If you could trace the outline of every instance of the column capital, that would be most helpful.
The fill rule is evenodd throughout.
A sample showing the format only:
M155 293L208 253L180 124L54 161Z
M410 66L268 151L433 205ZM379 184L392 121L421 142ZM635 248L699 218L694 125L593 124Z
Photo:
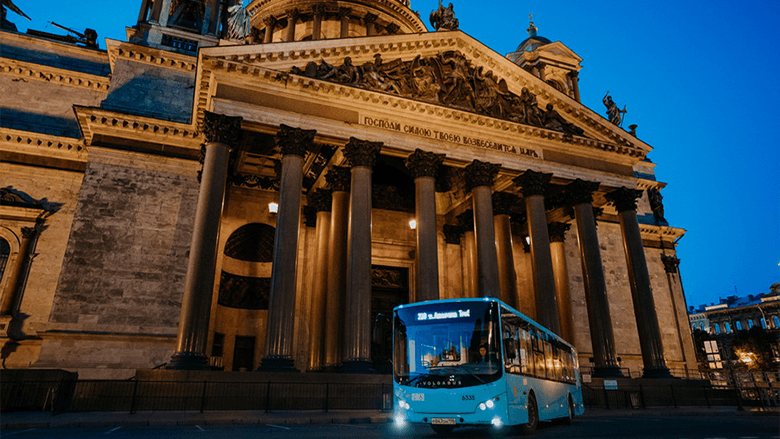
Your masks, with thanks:
M552 222L548 224L548 230L551 243L552 242L564 242L566 233L570 228L572 224L566 223L556 222Z
M473 210L469 209L463 213L456 216L460 226L462 232L469 231L474 231L474 217Z
M588 181L577 179L565 186L566 194L566 199L569 204L574 205L585 203L592 203L593 199L592 194L597 190L601 183Z
M318 212L330 212L332 207L332 189L327 189L319 188L314 191L308 196L308 205L314 208Z
M378 15L370 13L367 13L364 17L364 23L367 24L375 23L378 18Z
M400 26L395 23L391 23L386 26L387 33L392 35L397 34L400 30Z
M276 25L277 21L277 20L273 15L269 15L269 16L263 18L263 22L266 26L270 27L274 27Z
M371 167L374 165L377 155L383 146L383 142L372 142L351 137L349 141L345 146L344 155L348 162L353 167L361 167L359 166Z
M469 192L474 188L481 186L485 186L492 187L501 166L500 164L494 164L477 160L473 160L471 164L468 165L464 168L467 188Z
M241 135L241 127L242 117L233 117L206 111L205 111L202 131L203 131L206 143L221 143L231 147L235 147Z
M605 197L608 201L614 205L619 213L627 211L635 211L637 207L637 199L642 196L642 190L631 189L624 187L619 188L606 194Z
M449 244L460 244L460 239L463 233L462 227L458 225L446 225L446 223L443 227L443 231L445 238L445 242Z
M290 20L296 21L299 18L301 14L299 10L297 8L293 8L293 9L286 10L285 12L288 18L288 22Z
M326 5L323 3L315 3L312 7L312 11L314 15L317 15L322 16L326 11Z
M661 258L664 265L665 272L671 274L678 273L678 269L680 261L676 256L661 255Z
M341 166L333 166L328 172L325 177L328 184L333 192L349 192L351 183L351 172L349 167Z
M527 197L534 195L544 195L547 188L552 178L553 174L548 174L531 170L526 170L524 173L512 180L514 183L521 188L523 195Z
M306 153L313 140L317 130L304 130L300 128L295 128L282 124L279 131L276 136L276 144L280 149L283 156L290 155L296 155L304 158Z
M437 175L437 167L443 163L445 155L417 149L405 159L404 163L411 173L414 179L422 177L431 177L435 178Z
M342 19L346 18L352 13L352 9L348 7L339 7L337 13L340 19Z
M512 207L519 203L519 197L514 194L506 192L496 192L492 194L492 200L493 212L494 216L499 215L512 215L512 210L511 212Z
M25 239L30 239L34 238L38 230L34 227L22 227L21 230L22 238Z

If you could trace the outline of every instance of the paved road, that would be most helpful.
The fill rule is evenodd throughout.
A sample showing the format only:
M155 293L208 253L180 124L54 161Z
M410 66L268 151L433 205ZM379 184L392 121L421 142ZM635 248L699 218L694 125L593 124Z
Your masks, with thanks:
M391 424L364 424L286 425L261 424L257 425L195 425L162 427L158 426L148 427L61 428L45 429L11 430L0 432L0 438L27 439L55 438L60 439L246 439L271 438L275 439L402 438L441 438L425 426L416 426L400 432ZM533 438L597 438L644 439L659 438L682 439L780 439L780 417L725 416L634 416L627 417L581 418L572 426L542 424ZM473 429L457 430L446 437L454 439L493 439L497 437L484 430ZM507 438L516 436L506 434Z

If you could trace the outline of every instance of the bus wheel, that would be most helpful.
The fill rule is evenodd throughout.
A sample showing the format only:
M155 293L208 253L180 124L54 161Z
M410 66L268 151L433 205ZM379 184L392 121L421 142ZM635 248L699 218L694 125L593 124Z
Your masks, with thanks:
M562 423L566 425L571 425L573 422L575 414L573 401L570 394L567 399L568 403L568 412L567 416L561 419Z
M440 434L448 434L452 432L455 428L455 427L456 426L452 425L431 424L431 427L435 433Z
M520 426L520 431L525 435L529 435L535 432L538 425L539 419L538 407L536 401L535 396L531 393L528 398L527 408L528 418L528 423L524 424Z

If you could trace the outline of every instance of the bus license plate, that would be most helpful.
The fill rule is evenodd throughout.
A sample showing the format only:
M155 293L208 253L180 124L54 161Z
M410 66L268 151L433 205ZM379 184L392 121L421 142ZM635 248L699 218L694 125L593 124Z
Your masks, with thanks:
M431 422L432 424L443 425L455 425L456 423L456 419L454 418L431 418Z

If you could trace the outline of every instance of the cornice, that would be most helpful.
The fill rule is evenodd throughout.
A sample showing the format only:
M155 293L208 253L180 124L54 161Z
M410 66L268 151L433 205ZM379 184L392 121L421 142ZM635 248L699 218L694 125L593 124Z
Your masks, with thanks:
M287 86L297 86L318 92L348 96L361 97L365 100L380 102L391 108L410 108L415 111L472 121L480 125L497 126L520 133L530 133L541 138L565 141L562 133L537 128L390 95L293 75L287 73L293 66L302 67L308 62L323 59L332 64L340 64L345 56L351 56L355 64L372 61L375 54L381 54L386 62L406 56L409 60L418 55L429 56L448 50L459 50L473 63L491 69L498 77L506 80L510 91L518 93L525 87L539 98L540 108L551 102L559 112L585 130L587 135L596 139L567 136L568 142L632 158L630 162L636 165L652 148L573 99L542 81L461 31L420 34L355 38L347 39L203 48L200 52L200 68L197 95L196 120L200 121L208 101L213 70L242 73L265 78L284 79Z
M686 233L685 229L666 226L662 226L643 224L639 224L641 235L643 240L658 241L673 242L682 237Z
M116 40L106 39L106 43L111 71L113 72L117 59L123 59L185 72L194 72L197 66L197 58L179 53L142 46Z
M125 114L93 107L74 106L74 110L83 135L84 144L89 146L98 138L103 142L113 143L114 141L121 143L128 141L136 142L140 145L157 145L152 149L162 152L169 152L178 155L196 155L200 150L200 146L203 141L202 136L193 125L167 121L146 117Z
M667 183L648 179L639 178L637 181L637 188L642 190L646 190L652 188L659 190L659 191L667 186Z
M62 56L73 55L76 59L92 58L96 61L100 61L105 62L106 51L101 49L86 47L64 42L57 41L41 37L33 36L27 34L15 32L1 32L0 39L13 41L21 47L39 47L46 46L56 49L56 53Z
M0 57L0 73L7 74L25 80L29 79L67 86L74 87L103 92L107 92L110 85L110 79L106 77L51 67L43 65L14 60Z

